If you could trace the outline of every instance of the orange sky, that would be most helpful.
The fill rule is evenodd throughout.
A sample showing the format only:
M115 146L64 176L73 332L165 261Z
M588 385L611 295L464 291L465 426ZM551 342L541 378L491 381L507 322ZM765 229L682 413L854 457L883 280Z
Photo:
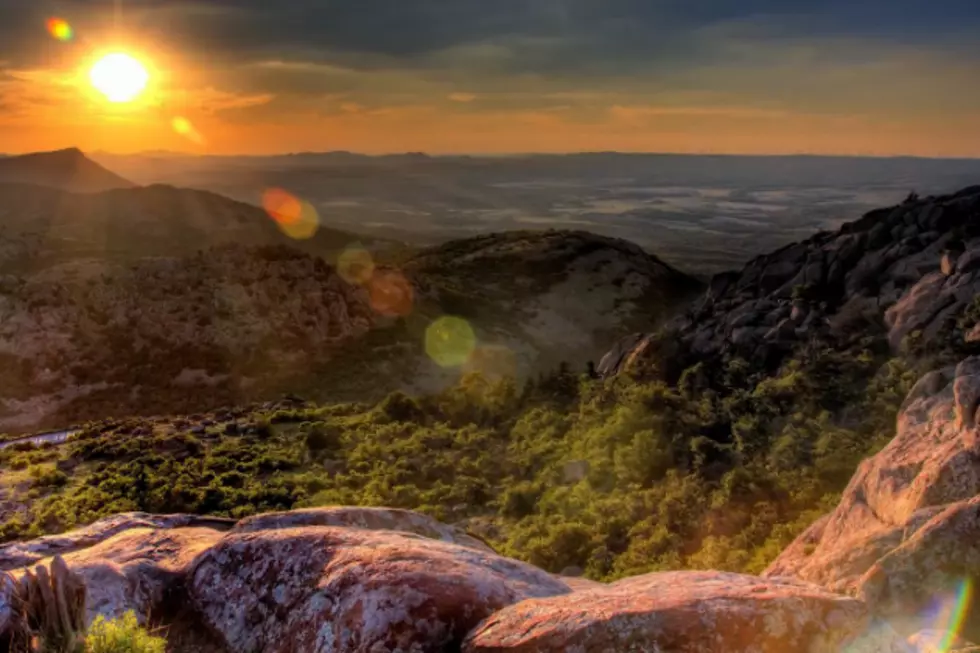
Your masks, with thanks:
M596 151L855 154L980 157L980 67L954 53L843 37L715 41L726 46L731 56L617 72L548 75L484 65L486 60L504 55L487 46L463 45L434 53L423 63L383 57L363 66L357 57L276 59L263 52L248 59L211 61L202 53L183 48L177 36L169 40L132 34L123 40L93 37L62 45L39 30L46 56L20 62L0 61L0 152L14 153L70 147L119 152L170 150L207 154L267 153L334 150L381 152L486 153ZM135 54L151 68L151 84L144 97L131 105L111 105L90 88L86 70L109 46ZM173 129L176 116L193 125L194 139Z

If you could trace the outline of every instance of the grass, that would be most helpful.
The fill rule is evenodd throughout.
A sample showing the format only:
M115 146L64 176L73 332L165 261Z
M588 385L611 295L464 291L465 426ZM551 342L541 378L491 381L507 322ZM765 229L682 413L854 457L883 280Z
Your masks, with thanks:
M117 620L107 620L101 616L97 617L89 629L85 639L85 653L165 653L166 647L166 640L162 637L151 634L139 625L137 618L133 612L128 612Z

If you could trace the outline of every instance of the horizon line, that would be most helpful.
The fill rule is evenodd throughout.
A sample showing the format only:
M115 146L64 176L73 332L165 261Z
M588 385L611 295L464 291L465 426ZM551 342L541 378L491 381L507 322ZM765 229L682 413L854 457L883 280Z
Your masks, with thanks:
M139 150L135 151L87 150L74 146L48 150L33 150L18 152L0 152L3 158L77 150L85 155L103 155L127 157L150 156L167 156L191 158L264 158L339 155L347 155L365 158L375 158L421 156L431 158L498 158L564 157L613 155L619 156L707 157L730 158L832 158L893 160L900 159L952 161L980 161L980 155L966 156L907 154L812 153L807 152L787 153L682 152L615 150L589 150L556 152L538 151L500 153L415 151L396 151L373 153L349 150L321 150L287 151L272 153L201 153L176 150Z

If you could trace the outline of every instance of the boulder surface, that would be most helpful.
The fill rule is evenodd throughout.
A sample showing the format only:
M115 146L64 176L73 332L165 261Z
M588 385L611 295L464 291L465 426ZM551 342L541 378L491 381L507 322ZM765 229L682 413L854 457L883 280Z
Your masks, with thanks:
M786 651L834 652L841 651L901 651L903 643L887 628L873 627L864 603L800 582L787 579L765 580L749 576L718 572L667 572L627 579L604 588L551 598L531 600L506 608L485 621L466 639L464 653L554 653L570 651L581 653L658 651L712 653L739 651L763 653L782 653Z
M200 557L188 581L190 596L206 625L221 636L230 651L271 653L297 653L327 651L342 653L413 651L437 653L458 648L467 633L482 620L502 608L525 599L566 594L571 589L546 573L523 563L473 549L405 533L326 527L299 528L231 534Z

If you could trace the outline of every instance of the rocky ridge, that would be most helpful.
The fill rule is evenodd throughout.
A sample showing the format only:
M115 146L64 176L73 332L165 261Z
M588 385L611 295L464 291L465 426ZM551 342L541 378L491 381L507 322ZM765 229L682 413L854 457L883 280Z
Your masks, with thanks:
M980 579L980 433L976 417L980 398L980 358L970 357L955 366L929 373L913 388L898 419L896 438L881 452L860 465L835 511L815 523L776 559L763 575L770 577L794 576L836 591L861 597L906 634L931 627L937 601L952 601ZM980 640L980 603L964 606L965 637Z
M816 337L842 342L880 332L893 347L946 338L980 289L980 187L971 187L951 195L921 199L912 197L900 206L874 211L834 233L822 233L751 261L740 271L715 275L705 293L684 316L672 321L662 333L637 334L621 340L600 362L599 372L609 376L649 361L669 359L674 370L692 362L741 356L776 364L801 343Z

